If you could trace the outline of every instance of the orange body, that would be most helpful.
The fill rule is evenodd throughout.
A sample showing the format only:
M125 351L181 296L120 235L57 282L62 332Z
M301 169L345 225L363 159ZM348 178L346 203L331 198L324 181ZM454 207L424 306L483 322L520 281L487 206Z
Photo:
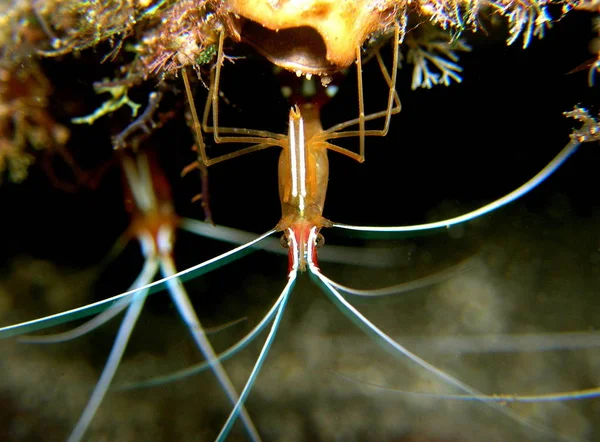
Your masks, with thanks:
M328 143L324 142L319 136L322 132L318 109L310 104L290 109L288 145L282 151L279 162L279 191L282 208L282 217L275 229L286 232L289 248L290 269L296 263L300 271L306 270L307 261L316 264L316 239L321 228L331 226L331 222L322 216L326 195L329 170L327 152Z
M126 182L125 190L125 207L132 217L132 221L129 230L131 236L140 239L144 248L152 247L158 254L171 253L177 219L172 203L171 191L167 180L155 159L145 153L138 153L134 159L126 154L122 158L122 165Z

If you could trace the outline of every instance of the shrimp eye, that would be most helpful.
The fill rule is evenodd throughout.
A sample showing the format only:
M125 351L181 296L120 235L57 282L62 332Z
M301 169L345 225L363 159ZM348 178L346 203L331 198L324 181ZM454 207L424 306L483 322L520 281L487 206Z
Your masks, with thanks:
M283 234L280 238L280 243L284 248L288 249L289 247L289 241L286 234Z
M319 233L317 236L315 243L315 245L317 248L321 248L325 243L325 239L323 235Z

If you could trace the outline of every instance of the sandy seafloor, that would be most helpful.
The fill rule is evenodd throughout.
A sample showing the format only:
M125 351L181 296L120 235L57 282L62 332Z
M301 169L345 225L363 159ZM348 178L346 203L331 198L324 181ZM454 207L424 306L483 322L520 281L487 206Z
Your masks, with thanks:
M581 219L570 216L568 200L557 196L539 213L531 213L524 204L516 204L488 218L437 236L384 243L395 247L397 266L388 271L323 263L323 271L331 278L352 286L375 287L424 275L473 255L471 268L441 284L385 299L360 300L354 304L385 331L431 363L485 393L539 394L599 386L600 334L591 337L597 348L569 349L579 340L569 338L553 351L533 351L542 341L539 335L527 351L485 352L491 342L510 346L509 334L542 334L570 332L593 332L598 329L599 284L598 214ZM453 391L419 369L390 356L346 319L305 277L296 286L275 344L247 404L265 440L313 441L509 441L552 440L548 435L527 428L485 405L403 395L390 389L437 393ZM108 325L73 343L45 346L22 345L11 339L1 341L0 411L0 441L62 441L74 425L98 376L118 321L114 320ZM229 410L228 403L207 372L179 382L147 390L108 393L85 439L91 441L123 441L212 440ZM218 276L228 299L239 296L246 300L218 306L219 314L204 321L208 326L247 314L247 321L213 337L215 347L224 350L252 326L276 298L285 281L284 258L258 252L221 270ZM201 359L171 308L159 299L164 294L151 297L149 311L142 316L115 382L146 378L192 364ZM12 270L1 284L2 324L39 315L42 310L33 303L48 296L55 307L65 307L73 295L84 301L93 277L82 271L77 273L45 261L22 257L12 263ZM600 402L595 400L509 405L514 412L532 419L572 440L598 440L600 432L597 422ZM256 344L224 365L240 389L259 349ZM391 387L386 390L349 381L340 374ZM250 273L257 262L282 272ZM482 342L479 352L472 353L476 342L468 337L497 335ZM239 425L229 440L245 440ZM203 284L190 284L193 295ZM208 283L212 298L218 285ZM202 319L202 301L195 301ZM446 337L465 338L440 343Z

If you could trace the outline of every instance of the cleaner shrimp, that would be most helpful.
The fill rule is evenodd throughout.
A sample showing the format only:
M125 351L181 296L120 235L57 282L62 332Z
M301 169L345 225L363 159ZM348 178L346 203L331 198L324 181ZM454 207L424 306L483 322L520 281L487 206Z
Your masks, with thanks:
M255 328L232 348L219 356L223 359L228 358L242 349L270 324L268 335L238 401L216 440L225 440L260 372L278 332L286 306L299 275L305 271L338 308L368 335L393 354L401 356L451 389L464 395L445 395L448 399L469 398L483 403L496 412L519 424L530 438L572 440L572 436L564 436L545 425L511 410L498 402L527 401L543 401L548 399L541 396L531 397L512 395L494 397L485 395L456 377L440 369L413 353L373 323L341 294L372 296L393 294L394 289L359 291L342 286L323 274L317 262L318 249L322 242L321 229L335 227L348 230L392 233L444 229L461 224L497 210L532 190L550 175L585 141L596 141L592 138L575 134L565 148L540 172L516 190L497 200L467 214L442 221L418 225L393 227L363 227L331 222L322 216L328 179L327 150L333 150L360 161L365 157L329 143L329 140L338 138L340 133L357 133L337 131L360 122L356 120L336 126L334 131L320 129L319 107L310 103L292 107L289 116L289 136L274 135L261 131L233 128L208 127L206 122L210 104L205 108L204 125L205 131L214 133L216 142L259 143L235 152L210 160L201 145L201 157L210 165L247 153L273 146L282 147L279 165L279 189L283 216L275 228L264 234L259 240L276 232L284 232L283 242L288 249L288 281L277 300ZM138 387L158 384L188 376L206 368L206 363L173 375L133 385ZM576 392L553 396L551 400L578 399L599 394L596 389L586 393ZM218 104L218 80L213 80L210 98L213 108L213 121L217 121L218 110L213 107ZM365 121L386 116L390 112L383 112L364 117ZM219 76L219 68L223 58L221 44L215 77ZM254 245L250 243L234 250L232 254ZM444 398L443 394L431 394L437 398ZM232 136L221 138L217 132ZM393 94L393 84L387 76ZM412 392L418 397L420 392Z
M138 239L144 258L143 267L130 289L134 290L145 286L153 280L159 272L166 278L169 278L168 290L180 316L191 334L197 347L207 360L211 362L213 371L228 398L235 404L238 399L238 395L227 374L216 358L215 353L197 316L183 285L176 279L170 278L177 272L173 258L173 247L175 231L179 222L172 205L169 186L156 161L144 153L138 153L134 158L126 153L121 156L127 191L125 198L132 220L128 236ZM89 321L70 331L55 335L20 337L21 342L38 343L60 343L83 336L121 313L126 311L108 359L94 390L80 418L67 440L73 442L81 440L94 417L106 394L118 367L134 327L144 306L148 291L143 288L134 298L118 302ZM244 410L242 419L249 437L253 440L261 440L248 413Z
M338 386L340 401L334 404L331 408L338 407L339 411L333 411L327 409L326 399L322 395L318 396L319 404L314 408L319 411L330 412L319 420L318 431L322 439L330 440L336 437L348 436L348 439L375 440L394 438L400 438L405 432L397 427L411 426L433 437L455 440L481 440L487 437L493 439L494 435L490 427L477 426L471 413L472 407L465 412L463 419L470 422L462 427L457 423L458 430L446 433L443 427L455 424L447 422L453 418L449 418L438 428L425 428L436 426L440 421L431 416L439 413L454 416L451 409L462 408L455 402L451 402L451 405L444 406L445 401L435 400L434 405L424 405L430 403L427 398L419 397L419 403L415 404L416 412L412 414L408 414L397 405L402 401L412 402L410 393L402 393L392 391L388 389L382 389L382 384L390 384L397 379L396 368L393 372L395 376L382 375L384 372L372 367L361 368L349 369L356 373L354 377L365 379L384 379L380 381L364 381L379 385L379 387L365 385L359 390L364 391L364 396L360 398L373 407L373 411L369 411L367 406L359 410L367 416L360 419L351 413L358 411L350 405L343 407L340 403L356 401L349 401L349 386L357 386L344 381L340 382L341 387ZM476 338L469 336L452 336L445 340L441 338L434 339L430 337L420 338L401 336L406 333L398 320L392 321L385 321L385 315L382 315L382 322L385 322L387 334L394 337L395 341L406 343L407 347L418 353L422 352L428 356L437 352L458 352L451 356L451 361L445 361L451 368L453 374L459 371L458 363L453 363L452 360L473 352L481 351L498 352L503 347L505 351L516 351L519 347L525 351L544 350L542 343L546 340L546 350L556 350L562 348L573 348L579 341L582 348L586 346L581 339L583 335L562 336L567 342L561 343L559 337L546 334L542 336L530 335L515 336L511 339L501 334L481 338L478 343ZM511 283L518 271L519 267L533 267L538 266L545 267L534 257L539 253L546 255L544 259L558 260L556 256L561 253L566 253L572 256L575 252L574 245L582 243L574 238L581 238L586 235L581 236L573 235L573 245L566 241L556 241L556 250L547 250L541 240L538 240L537 247L527 242L528 237L533 236L533 228L522 229L520 234L511 233L511 229L515 229L513 217L507 216L505 220L500 210L494 218L500 217L500 221L503 225L498 236L502 238L494 243L496 248L505 247L512 251L524 248L530 248L525 257L521 256L512 263L507 263L511 258L511 254L506 251L497 254L502 257L501 263L497 266L501 275L492 280L503 287L503 294L510 294L516 283ZM531 385L538 384L540 380L536 375L552 371L551 366L555 367L557 371L564 371L568 376L568 371L575 370L570 366L576 364L576 358L569 358L569 362L558 363L555 358L545 359L533 365L531 359L523 360L521 364L508 365L505 359L500 359L498 364L501 374L497 377L509 376L509 371L514 370L518 373L511 373L514 378L523 377L524 379L515 388L501 384L490 386L484 382L481 384L477 382L478 390L493 391L521 391L528 381ZM345 331L337 337L327 336L319 336L320 341L328 341L328 346L319 347L325 353L334 349L345 350L345 353L366 353L365 359L371 360L378 357L373 353L371 341L362 341L356 336L346 336ZM442 308L438 308L435 316L425 318L441 328L444 323L450 331L457 330L451 326L452 321L457 320L464 314L463 320L474 320L481 316L488 317L482 310L469 309L466 307L465 293L462 297L465 304L461 304L463 309L459 309L457 304L450 300L446 299L447 312ZM557 417L556 428L565 428L564 420L571 420L574 429L576 425L582 425L580 416L567 413L563 414L565 408L558 404L554 405L561 408L552 416ZM461 230L462 222L472 218L476 215L483 215L491 210L499 208L503 203L507 203L509 199L501 199L496 205L488 206L488 210L475 211L464 217L455 217L457 230L449 229L451 233ZM540 311L547 302L549 298L542 298L539 303L533 303L528 311L532 315L540 316ZM475 379L476 372L485 369L485 362L479 366L473 365L466 369L465 378ZM567 330L574 327L574 323L564 316L557 314L550 319L563 317L563 321L555 330ZM295 422L289 416L291 414L282 415L282 404L278 403L270 408L277 408L275 413L284 423ZM573 435L569 439L580 440L593 440L594 438L587 433L581 433L575 430L571 433L566 430L565 434ZM522 188L522 192L512 195L516 197L532 188L532 184L537 184L551 172L547 169L537 182L530 182ZM564 312L577 310L575 299L562 303ZM458 296L468 282L461 278L454 288L453 295ZM420 392L427 390L431 385L431 380L426 380L411 389ZM444 231L450 223L443 221L438 224L430 225L417 225L423 229L430 227L436 227ZM528 288L535 289L535 283L531 281L522 281L528 277L516 278ZM521 216L521 222L534 224L539 221L534 217ZM285 435L290 439L294 437L292 425L287 431L273 434ZM408 321L407 315L402 315L399 309L393 308L393 315L402 316L402 322ZM588 338L589 346L593 347L597 338L594 333L590 333ZM266 387L260 385L260 378L253 393L268 391ZM367 427L376 427L369 430L363 426L361 431L358 420L368 420ZM329 244L318 251L321 263L323 255L329 247ZM320 383L310 391L315 394L324 384ZM334 360L333 366L344 374L348 372L338 366ZM559 236L559 229L549 231L555 238ZM299 334L308 333L309 326L297 331ZM442 296L434 296L433 302L442 302ZM496 439L503 440L516 440L509 437L503 439L499 432ZM264 366L262 379L266 377L264 372L270 368L268 363ZM500 307L496 302L491 305L487 304L487 308ZM314 309L310 311L316 318L320 312ZM556 304L556 297L550 297L550 304ZM318 366L326 370L332 367L326 364ZM403 425L397 422L402 419L410 422ZM275 426L277 419L272 419L268 421ZM284 333L279 333L278 341L284 337ZM519 290L519 293L513 296L523 295L524 290ZM487 290L486 286L482 280L481 288ZM486 400L475 395L470 397L477 399ZM479 286L468 293L479 291ZM327 419L331 421L326 425L322 421ZM361 304L362 309L367 309L367 305ZM403 227L397 230L403 231L409 227ZM533 410L536 414L540 413L538 408ZM342 421L343 425L335 423L333 421ZM360 228L365 232L373 229ZM269 371L269 380L272 384L270 375L274 372ZM436 358L436 367L441 365ZM542 364L548 364L550 368L543 367ZM290 381L285 377L281 382ZM278 308L276 313L272 313L271 318L278 313ZM425 308L426 311L431 312L431 308ZM443 436L446 434L454 434L454 436ZM506 397L500 399L509 402ZM272 349L277 352L277 345ZM376 397L371 402L369 397ZM547 268L552 269L557 267L548 266ZM542 433L541 438L545 438L546 435ZM381 329L384 326L377 322ZM527 437L528 441L535 436ZM445 314L452 318L444 318ZM531 331L526 326L525 331ZM230 351L229 356L236 351ZM560 161L553 163L557 166ZM484 225L489 221L483 220ZM313 324L318 323L315 318ZM498 360L494 358L492 364ZM310 273L310 264L307 269ZM551 290L546 285L546 290ZM309 336L314 339L314 334ZM402 399L397 395L402 394ZM571 428L567 423L566 428ZM580 259L574 262L580 263ZM132 296L131 292L126 296ZM418 313L410 313L411 316ZM319 342L315 346L323 344ZM315 347L311 347L313 353ZM206 364L202 368L207 369ZM559 384L563 382L561 377ZM270 431L266 427L265 432ZM527 367L526 372L523 367ZM497 413L493 414L497 417Z

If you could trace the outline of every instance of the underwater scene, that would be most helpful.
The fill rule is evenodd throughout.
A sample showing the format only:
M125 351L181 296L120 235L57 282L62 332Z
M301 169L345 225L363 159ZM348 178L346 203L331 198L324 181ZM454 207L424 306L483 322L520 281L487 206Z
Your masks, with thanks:
M600 208L597 197L600 135L597 72L600 68L600 6L593 1L436 1L362 0L353 1L131 0L86 2L44 0L0 0L0 227L0 441L395 441L411 442L600 440Z

